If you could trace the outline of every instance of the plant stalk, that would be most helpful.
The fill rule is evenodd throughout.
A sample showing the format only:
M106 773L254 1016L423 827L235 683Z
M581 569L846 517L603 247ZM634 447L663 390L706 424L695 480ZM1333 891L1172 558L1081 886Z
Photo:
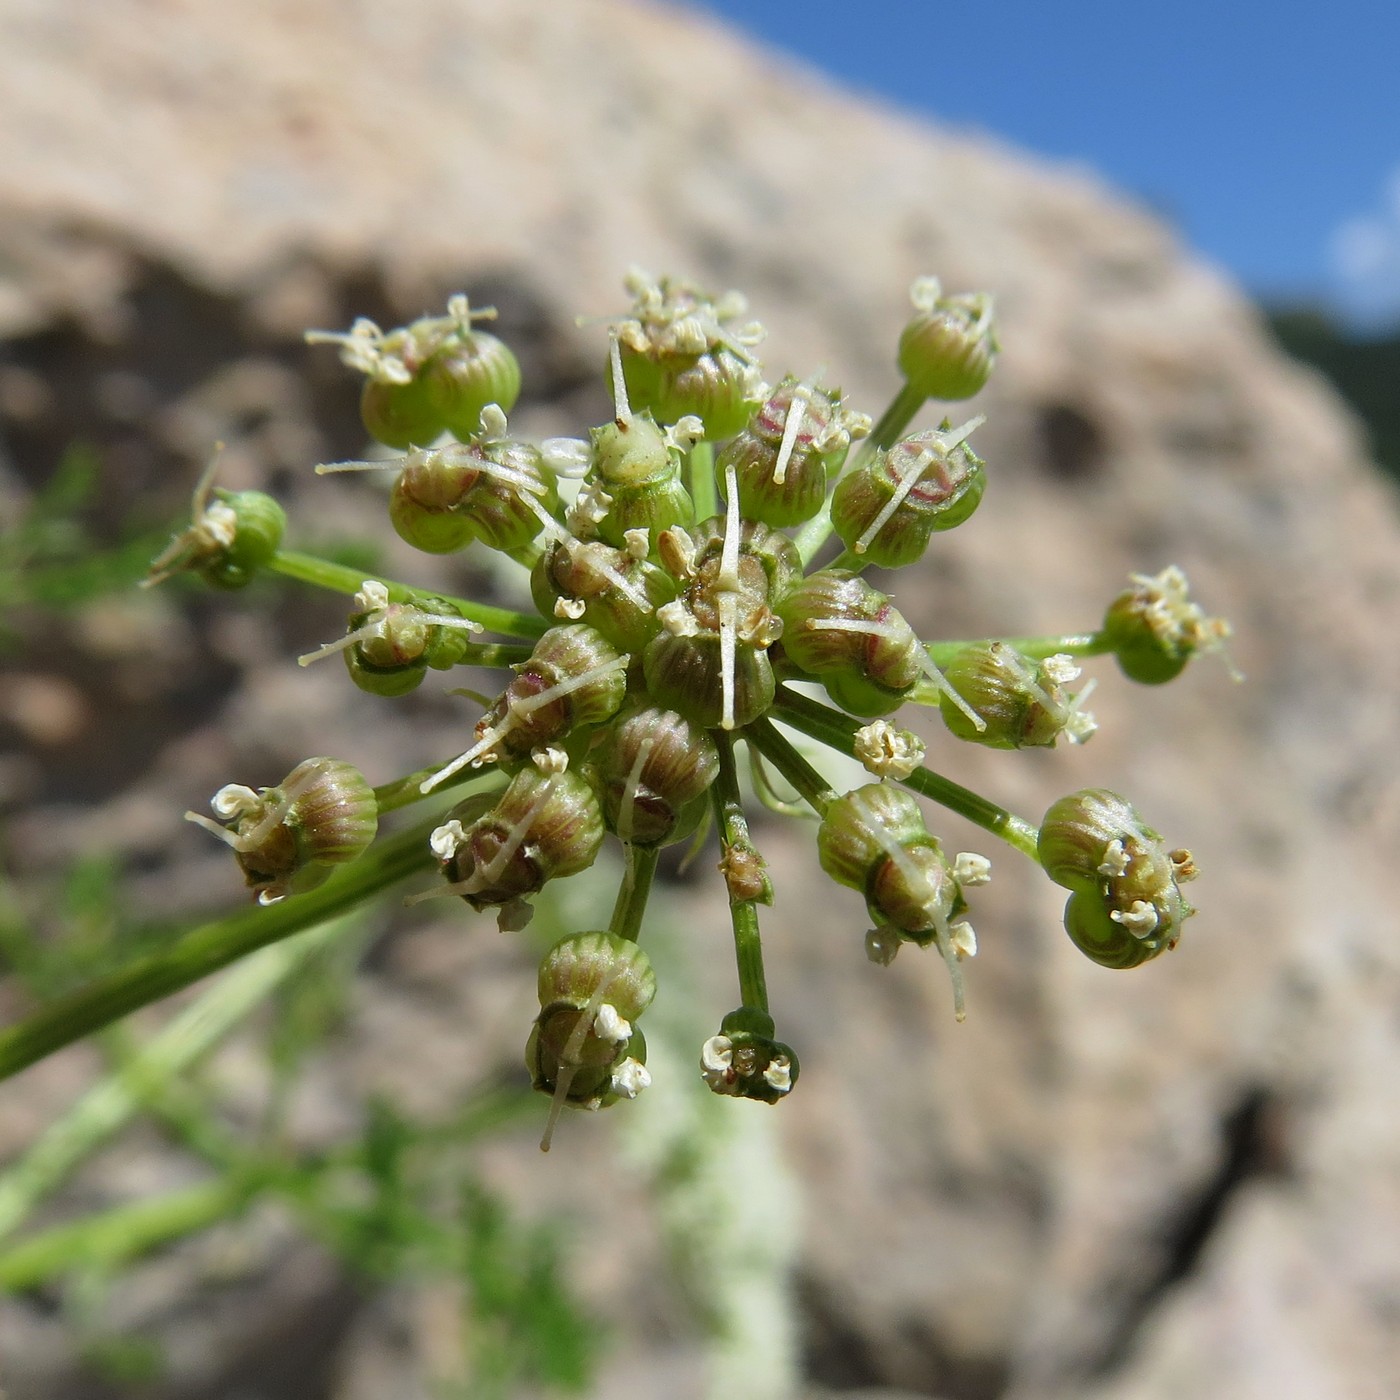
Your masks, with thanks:
M341 918L262 950L244 961L179 1013L140 1048L131 1052L123 1064L91 1086L66 1114L50 1125L29 1150L0 1176L0 1239L9 1235L45 1196L55 1189L77 1164L127 1123L176 1076L195 1063L264 1002L269 994L328 944L342 936L352 921Z
M269 907L254 907L194 929L177 942L170 951L141 959L128 967L61 998L0 1033L0 1080L7 1078L41 1058L142 1007L172 994L254 951L335 918L415 872L431 868L434 862L427 839L440 818L434 818L378 843L367 854L317 888Z
M227 1176L151 1200L140 1200L96 1215L52 1228L23 1241L0 1254L0 1293L15 1293L40 1286L53 1276L83 1268L113 1271L130 1260L157 1247L208 1228L241 1212L257 1187L256 1179Z
M998 639L1030 659L1040 660L1058 654L1086 657L1112 653L1113 648L1100 632L1052 636L1003 638ZM959 651L969 646L985 644L985 639L977 641L943 641L925 644L926 650L936 665L942 670Z
M620 937L637 942L659 858L659 847L638 847L630 843L624 843L626 867L610 922L610 931Z
M761 717L745 728L744 737L766 758L819 816L824 816L827 809L837 795L826 780L766 718Z
M466 618L478 622L491 631L515 636L539 637L551 624L541 617L517 612L448 595L435 594L387 579L378 579L385 587L392 602L409 603L430 607L439 599L449 602ZM279 549L267 566L288 578L352 596L360 591L367 577L376 576L307 554Z
M927 396L915 389L906 381L891 401L867 438L844 469L847 473L856 470L878 451L885 450L892 446L926 401ZM830 514L831 498L830 493L817 515L796 533L794 540L804 566L809 565L829 538L832 531Z
M946 807L1001 838L1038 864L1038 827L924 766L899 780L902 785ZM781 686L772 709L775 718L849 756L854 757L854 734L861 727L860 721Z
M718 498L714 470L714 450L711 441L702 439L692 446L688 455L688 486L695 510L697 524L715 515L718 510Z
M747 822L742 809L731 734L718 730L713 732L719 751L720 775L711 790L713 807L721 839L725 867L737 856L761 860L750 839ZM756 900L736 898L731 886L730 907L742 1006L769 1011Z
M149 1251L198 1232L238 1214L257 1195L266 1191L285 1201L317 1239L346 1255L340 1210L328 1203L343 1193L327 1185L335 1173L363 1173L366 1147L362 1140L296 1160L252 1156L233 1163L217 1162L222 1172L219 1178L154 1199L119 1205L33 1235L0 1252L0 1292L16 1292L40 1286L53 1278L83 1268L115 1269ZM507 1125L537 1108L533 1094L513 1090L486 1092L467 1104L451 1119L416 1131L417 1147L430 1150L457 1145Z

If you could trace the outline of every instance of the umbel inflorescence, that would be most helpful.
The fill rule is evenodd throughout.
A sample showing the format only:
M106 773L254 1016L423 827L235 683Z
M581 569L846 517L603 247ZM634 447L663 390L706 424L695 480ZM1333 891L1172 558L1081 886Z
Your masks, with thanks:
M284 512L265 494L216 490L208 474L195 494L193 523L153 565L152 582L185 568L224 588L241 586L263 567L354 594L347 632L301 662L339 653L355 686L391 698L459 665L503 667L509 675L453 758L377 789L343 760L312 756L273 788L223 787L199 822L227 841L261 902L290 898L371 849L383 812L463 785L467 794L425 837L442 879L436 889L519 929L544 883L588 869L610 836L622 844L625 872L609 928L566 936L545 955L526 1060L535 1086L563 1103L595 1108L636 1095L649 1081L639 1020L655 994L655 978L639 938L660 848L716 831L736 953L739 1004L699 1050L699 1071L715 1093L778 1102L797 1082L798 1056L777 1036L764 981L759 916L774 890L746 821L735 746L744 744L756 797L786 811L770 774L776 773L814 818L821 870L865 899L867 956L888 965L905 942L937 949L952 976L956 1016L963 1018L962 961L977 952L968 901L991 874L985 855L947 851L926 822L924 798L961 813L1016 848L1069 892L1064 927L1082 952L1107 967L1132 968L1175 946L1191 909L1180 888L1195 872L1188 851L1170 850L1122 796L1093 788L1057 800L1037 827L925 766L923 744L891 718L906 704L934 706L957 739L1004 749L1084 742L1093 732L1077 658L1111 653L1134 682L1170 681L1196 652L1220 648L1229 628L1192 604L1179 569L1133 578L1092 633L1011 641L926 642L864 571L916 565L936 533L965 523L979 506L988 473L971 442L982 416L908 432L927 400L966 401L987 383L999 348L988 295L946 295L932 277L918 280L896 353L903 384L877 422L848 403L837 387L789 375L768 384L755 350L764 335L737 293L714 298L689 282L632 273L632 311L610 328L606 368L615 414L585 438L524 442L508 428L521 377L513 352L480 325L493 315L454 297L445 314L387 332L362 319L347 333L311 332L363 375L363 425L398 457L317 469L393 471L389 521L405 542L431 553L493 549L529 566L534 615L426 592L281 549ZM784 730L859 761L871 780L841 793Z

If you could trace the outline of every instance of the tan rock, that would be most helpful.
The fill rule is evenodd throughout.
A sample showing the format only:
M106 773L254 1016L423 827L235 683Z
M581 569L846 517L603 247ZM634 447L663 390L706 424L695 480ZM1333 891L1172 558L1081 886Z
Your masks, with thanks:
M165 462L266 394L278 420L252 472L325 448L326 424L276 363L312 364L286 342L294 327L347 314L357 279L412 311L457 284L493 289L552 405L529 405L545 431L578 430L600 408L599 335L571 318L620 309L619 275L629 261L743 287L770 328L773 368L828 369L872 412L892 388L892 348L915 274L997 291L1007 352L979 407L991 485L979 515L891 585L901 607L934 637L1091 627L1128 572L1182 564L1207 606L1234 619L1243 686L1206 662L1163 691L1132 688L1098 663L1100 733L1085 751L1018 757L962 749L929 721L929 762L1035 819L1057 794L1091 784L1119 788L1202 864L1197 916L1173 956L1129 976L1091 967L1058 932L1059 893L959 821L934 821L954 848L988 851L996 877L973 905L982 951L969 969L969 1021L955 1027L942 967L908 949L889 970L864 961L859 900L813 887L810 832L762 828L780 898L767 926L775 1014L804 1060L801 1088L779 1116L806 1202L800 1276L821 1381L1030 1400L1370 1396L1400 1385L1400 1139L1392 1106L1400 1061L1395 851L1400 833L1400 549L1393 498L1366 462L1356 427L1314 378L1280 359L1241 294L1181 249L1158 221L1086 175L862 103L678 10L620 0L422 0L382 6L0 0L7 71L0 102L0 329L14 338L15 438L74 399L35 379L26 337L66 325L75 363L105 345L134 374L91 411L96 436ZM369 979L355 1045L324 1091L401 1074L422 1005ZM289 708L284 686L263 680L246 687L234 713L242 745ZM588 1196L574 1173L611 1166L597 1144L569 1165L572 1202ZM190 363L174 374L150 338L169 335ZM151 401L148 435L131 447L131 403ZM325 722L363 738L359 700ZM416 738L429 746L453 726L440 706ZM374 736L406 768L411 741ZM434 986L465 986L475 958ZM214 366L249 346L236 374Z

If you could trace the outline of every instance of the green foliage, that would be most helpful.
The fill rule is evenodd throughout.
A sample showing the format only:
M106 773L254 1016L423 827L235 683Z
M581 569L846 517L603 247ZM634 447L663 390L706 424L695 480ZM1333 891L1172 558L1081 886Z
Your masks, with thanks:
M82 519L94 504L98 482L98 461L93 448L77 443L66 452L49 482L35 495L15 526L0 532L0 651L13 650L20 638L12 619L23 609L66 610L110 593L130 589L146 573L152 549L162 546L164 530L133 527L116 546L102 547Z
M107 973L169 940L169 925L137 920L119 899L120 863L108 852L94 851L81 855L56 878L27 881L24 886L0 873L0 968L18 977L32 995L49 1001L97 976Z
M148 572L152 556L167 546L169 527L147 523L136 514L117 518L117 542L104 545L87 522L99 505L99 460L95 449L83 443L72 444L50 479L29 501L16 522L0 531L0 655L17 650L24 636L16 621L27 615L68 612L102 597L129 593ZM320 556L363 577L378 572L383 554L377 543L368 539L331 538L318 542ZM285 582L261 579L261 592L268 596L287 587ZM177 582L192 593L201 591L195 580L187 578Z
M1322 371L1366 423L1376 461L1390 475L1400 481L1400 329L1383 335L1360 336L1350 333L1324 312L1313 307L1276 308L1268 313L1269 325L1286 352Z
M105 1380L120 1386L142 1386L160 1379L166 1368L165 1356L159 1344L148 1337L97 1334L88 1339L83 1348L83 1358L86 1365Z
M526 1088L485 1087L443 1118L413 1118L376 1097L364 1105L360 1130L325 1151L294 1149L288 1137L288 1110L305 1076L343 1025L348 996L370 926L361 920L356 928L337 928L284 968L248 1009L263 1008L254 1032L268 1084L263 1113L251 1134L229 1119L217 1076L204 1073L194 1058L162 1060L175 1073L156 1072L121 1028L110 1028L99 1041L121 1082L136 1089L135 1113L94 1122L91 1095L30 1154L0 1174L0 1196L19 1190L27 1213L116 1128L143 1116L161 1125L179 1148L203 1164L207 1176L194 1186L118 1205L0 1243L0 1295L57 1286L86 1367L123 1393L136 1393L163 1373L164 1358L157 1338L112 1327L108 1303L142 1259L269 1204L280 1202L305 1233L338 1256L347 1271L375 1284L436 1279L448 1283L460 1299L461 1374L440 1378L443 1395L501 1400L527 1385L576 1392L586 1389L602 1339L600 1327L573 1297L559 1230L524 1218L475 1175L477 1146L517 1121L533 1104ZM169 935L136 923L123 911L120 865L98 854L78 862L47 889L0 881L0 957L32 994L52 999L92 971L129 962L133 947ZM564 927L546 911L541 921L545 936ZM220 983L203 995L213 1018Z
M460 1273L468 1286L475 1387L459 1392L479 1400L508 1393L516 1383L530 1379L578 1393L586 1389L600 1341L598 1325L582 1311L570 1295L561 1272L558 1234L548 1227L524 1226L513 1220L500 1201L474 1182L463 1185L458 1220L460 1231Z
M469 1116L436 1129L411 1122L382 1100L370 1103L362 1136L338 1156L333 1176L306 1167L308 1178L287 1184L299 1196L311 1185L320 1222L317 1234L357 1271L377 1279L433 1275L454 1280L460 1289L467 1377L448 1386L446 1393L481 1400L507 1396L519 1385L537 1383L579 1392L588 1384L600 1339L599 1326L571 1295L564 1277L561 1243L557 1230L519 1220L502 1198L466 1172L450 1149L454 1137L466 1143L488 1123L490 1112L508 1109L510 1098L477 1105L483 1116L475 1126Z

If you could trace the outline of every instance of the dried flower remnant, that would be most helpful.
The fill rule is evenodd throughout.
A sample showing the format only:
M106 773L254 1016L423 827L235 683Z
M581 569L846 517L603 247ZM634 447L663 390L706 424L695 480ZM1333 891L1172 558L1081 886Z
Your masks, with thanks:
M921 766L926 751L924 743L908 730L899 730L887 720L877 720L856 731L854 755L870 773L879 778L904 779Z

